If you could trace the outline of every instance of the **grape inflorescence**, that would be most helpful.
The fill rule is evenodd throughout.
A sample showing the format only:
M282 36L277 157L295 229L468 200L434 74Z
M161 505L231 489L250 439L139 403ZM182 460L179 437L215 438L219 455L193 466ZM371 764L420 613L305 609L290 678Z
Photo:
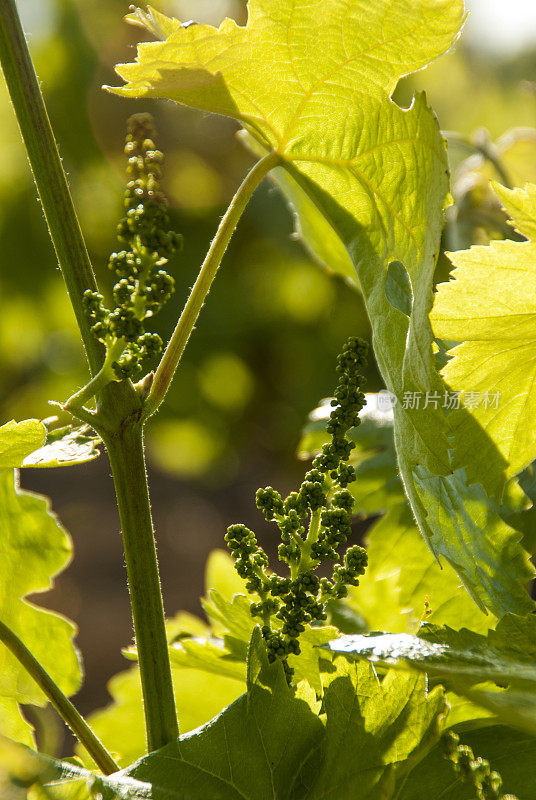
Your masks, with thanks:
M502 779L499 773L491 769L489 761L481 757L475 757L473 751L469 746L461 744L458 735L452 731L448 731L443 737L443 743L445 755L453 764L455 770L466 785L471 785L474 791L474 797L478 800L518 800L513 794L502 794Z
M359 413L365 403L363 390L368 345L358 337L352 337L347 340L337 361L339 377L327 430L331 438L314 460L298 491L292 492L284 499L273 487L260 488L256 494L256 504L266 520L277 525L282 540L278 548L278 559L288 565L290 575L281 577L270 570L266 553L260 546L253 531L241 524L229 526L225 539L235 562L236 571L245 580L247 591L259 597L251 606L251 613L260 622L270 661L281 660L290 683L293 672L287 661L289 655L300 653L299 637L307 624L323 622L327 617L326 606L329 599L340 599L347 595L349 586L356 586L367 565L366 549L356 545L347 548L342 557L338 550L346 545L351 532L351 518L355 502L347 487L357 477L348 460L355 445L347 436L348 431L360 424ZM331 578L319 578L315 571L327 561L335 562Z
M126 213L118 225L117 236L124 249L111 254L108 266L118 279L113 288L114 309L105 307L103 295L87 289L83 297L84 306L92 324L92 332L105 346L111 357L111 366L117 379L134 378L141 373L144 359L160 353L163 345L159 334L145 331L145 320L157 313L174 293L174 279L164 268L168 260L181 245L181 237L171 230L167 202L159 187L163 154L154 147L155 132L152 117L148 114L137 114L129 118L125 149L128 158L125 203Z

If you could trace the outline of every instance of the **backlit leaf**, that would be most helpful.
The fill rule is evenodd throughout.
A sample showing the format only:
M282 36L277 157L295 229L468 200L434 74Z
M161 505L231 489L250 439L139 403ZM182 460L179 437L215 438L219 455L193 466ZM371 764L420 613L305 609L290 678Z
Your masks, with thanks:
M46 428L39 420L25 420L19 423L13 420L0 427L0 469L16 468L21 466L24 459L28 454L44 445L46 438Z
M53 577L65 568L71 557L71 541L51 512L46 498L23 490L19 486L18 473L10 469L0 469L0 613L0 619L15 632L66 694L70 695L78 689L82 677L78 655L73 645L75 626L62 617L34 606L24 598L28 595L48 590L52 585ZM0 732L28 743L32 731L28 724L25 729L15 703L44 705L46 701L44 694L6 648L0 644ZM44 427L39 423L29 422L3 426L4 453L10 453L11 458L21 461L44 440Z
M209 646L205 652L201 649L203 645L194 637L210 636L210 629L198 619L188 614L180 613L166 623L168 634L175 643L170 646L173 680L181 735L186 733L208 722L243 693L246 685L245 664L230 661L217 672L214 648ZM115 754L120 765L125 766L146 753L146 733L139 670L137 665L114 676L107 684L113 702L107 707L92 713L89 718L91 726L107 748ZM129 648L127 654L129 658L136 658L135 648ZM81 749L80 754L90 764Z
M450 254L455 269L450 282L440 284L431 318L437 336L462 343L449 352L453 357L442 372L452 389L463 393L466 410L453 412L451 420L455 444L454 465L466 467L469 480L481 482L488 491L500 497L506 479L524 469L536 457L536 433L533 423L536 406L536 359L534 352L536 337L536 270L534 266L536 251L536 185L529 184L523 189L510 190L497 185L494 190L512 218L517 229L530 240L525 242L497 241L486 247L480 246Z
M284 188L300 217L305 192L309 211L314 205L352 260L372 324L374 352L387 389L399 399L395 409L395 442L403 481L420 529L437 556L444 556L462 577L465 586L479 604L499 615L507 611L525 612L532 607L524 586L531 573L513 531L490 542L481 529L474 537L474 520L462 531L458 514L447 515L439 529L415 483L414 470L419 466L431 479L451 475L447 421L439 402L445 390L435 370L429 314L432 302L432 284L442 225L442 211L448 189L448 174L444 143L423 94L416 97L410 109L401 109L389 98L400 77L423 66L446 50L455 38L463 18L462 0L324 0L312 6L307 0L250 0L246 27L226 19L218 29L205 25L181 25L156 14L136 12L136 19L164 41L139 44L136 62L117 67L127 85L113 91L128 97L166 97L187 105L239 119L262 151L276 151L290 180ZM495 565L496 582L481 585L472 564L480 560ZM404 403L407 396L417 393L422 399L437 398L418 408ZM467 487L460 475L456 487L463 505ZM393 279L386 294L389 273Z

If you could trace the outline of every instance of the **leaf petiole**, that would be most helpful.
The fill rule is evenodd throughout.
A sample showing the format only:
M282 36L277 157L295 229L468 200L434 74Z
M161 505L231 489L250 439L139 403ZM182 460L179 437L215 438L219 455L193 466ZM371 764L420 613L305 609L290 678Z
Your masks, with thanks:
M27 671L42 690L50 702L87 751L103 774L108 775L118 771L119 767L75 707L33 655L13 631L0 620L0 640Z
M250 171L237 191L220 224L187 302L155 373L153 385L145 403L144 417L148 417L155 413L163 401L173 379L176 370L203 305L209 292L231 238L242 215L253 193L263 179L280 162L280 155L274 151L262 158Z

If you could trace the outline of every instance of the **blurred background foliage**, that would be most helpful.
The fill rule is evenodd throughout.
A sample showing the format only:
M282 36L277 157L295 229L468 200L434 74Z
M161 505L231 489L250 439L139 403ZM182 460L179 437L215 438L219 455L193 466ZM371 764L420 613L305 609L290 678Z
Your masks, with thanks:
M294 455L306 415L333 388L335 356L347 335L369 336L369 327L359 294L352 286L315 265L293 233L293 218L277 193L266 181L256 194L241 223L188 348L164 408L150 426L147 441L163 583L168 614L180 608L198 613L206 555L222 544L226 525L240 520L263 531L252 499L257 486L271 483L286 492L304 471ZM236 123L164 102L122 100L102 92L101 84L115 84L113 64L131 59L140 31L121 22L129 3L121 0L20 0L19 6L99 283L108 289L107 257L116 247L115 226L121 215L125 158L122 150L126 118L135 111L150 111L156 118L159 146L166 155L163 186L169 198L174 228L185 236L184 250L170 264L177 286L176 295L156 321L156 329L166 340L225 208L252 160L236 139ZM483 28L468 23L467 39L427 70L401 82L395 99L407 106L415 89L425 89L449 141L454 204L448 211L444 245L451 250L514 234L488 188L490 177L516 185L536 179L536 44L519 50L498 38L495 48L483 36ZM62 285L5 88L0 81L0 232L2 312L0 316L0 421L51 415L47 399L64 399L85 381L85 366L70 306ZM108 466L103 457L96 462L61 472L25 471L22 485L51 495L54 508L74 538L76 560L45 601L78 622L88 681L78 700L82 712L106 702L105 679L126 665L119 648L129 643L131 632L120 539ZM217 23L226 15L245 22L245 0L152 0L157 9L181 18ZM367 389L375 392L383 386L372 364ZM443 256L438 265L438 278L445 279L449 264Z

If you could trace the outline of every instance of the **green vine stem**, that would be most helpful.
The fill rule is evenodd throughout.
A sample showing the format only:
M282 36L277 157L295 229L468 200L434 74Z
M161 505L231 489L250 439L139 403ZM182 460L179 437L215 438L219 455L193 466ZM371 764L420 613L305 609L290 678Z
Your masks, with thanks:
M182 313L156 371L152 387L145 404L145 417L155 413L165 397L192 331L208 294L234 231L253 193L263 179L281 161L278 152L271 152L263 158L252 168L237 191L222 220Z
M97 289L95 278L76 214L65 174L17 11L15 0L0 0L0 62L26 148L51 237L81 333L92 373L98 372L103 358L103 346L91 335L89 320L82 306L82 295L86 289Z
M122 532L133 620L143 694L148 747L149 753L178 738L178 726L164 618L164 614L148 488L143 445L143 425L139 421L131 424L126 423L116 434L104 434L116 491Z
M71 702L63 693L50 676L18 637L10 628L0 621L0 641L5 645L31 676L44 693L50 702L87 751L103 774L108 775L118 771L119 767Z

